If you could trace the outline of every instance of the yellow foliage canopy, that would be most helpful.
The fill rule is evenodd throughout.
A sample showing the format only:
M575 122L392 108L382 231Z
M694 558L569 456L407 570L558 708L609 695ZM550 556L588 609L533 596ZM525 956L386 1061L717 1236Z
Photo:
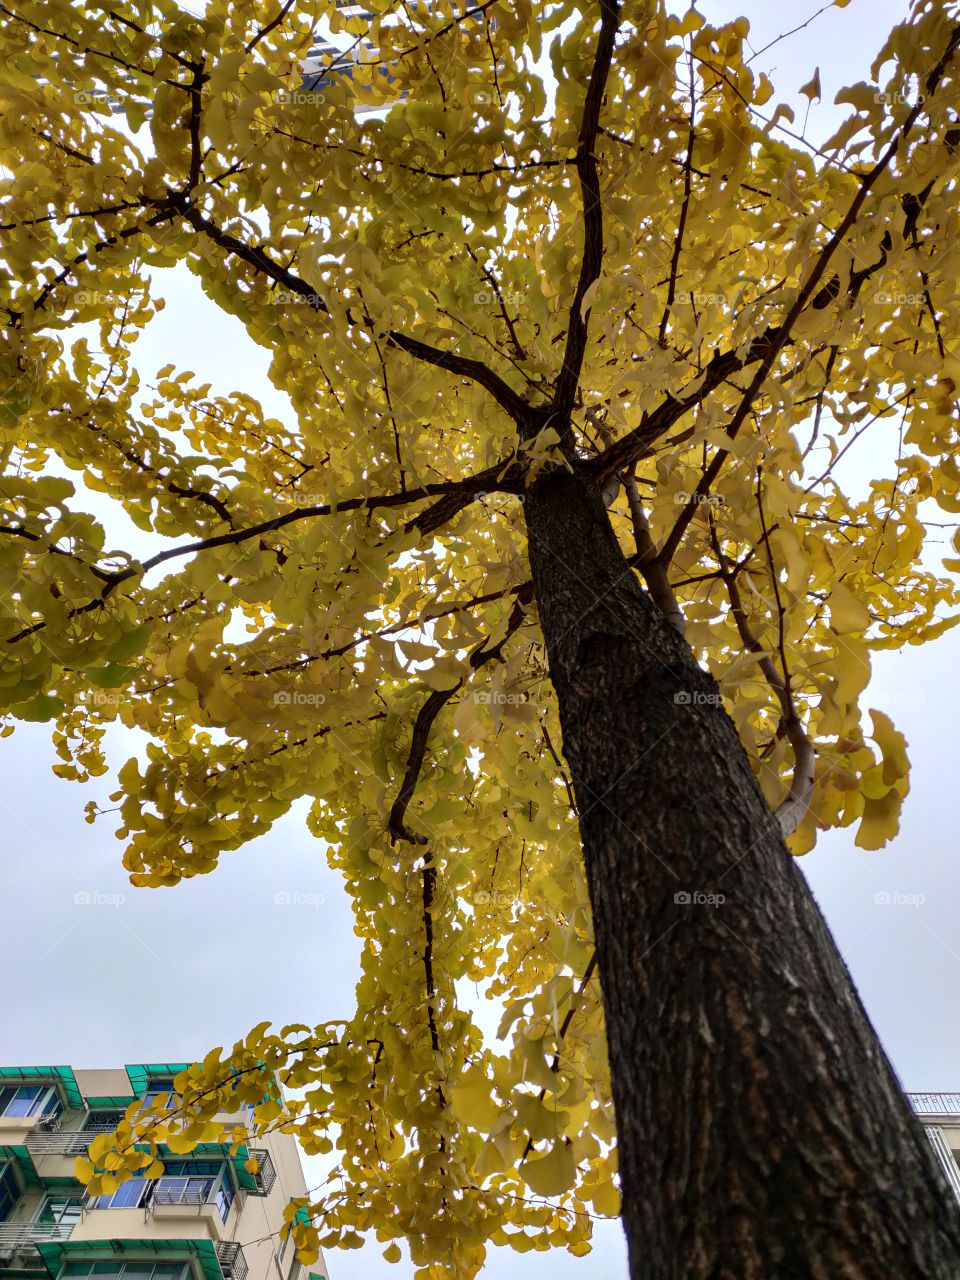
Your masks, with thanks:
M927 641L955 622L956 586L921 559L929 516L960 511L956 397L960 376L958 35L942 4L923 0L889 38L866 81L839 95L849 115L819 151L784 129L792 114L744 56L745 21L715 27L654 0L600 6L617 29L589 157L580 134L598 43L598 8L565 1L397 6L375 0L357 32L330 0L212 0L199 18L168 0L120 0L111 8L17 0L0 34L0 144L3 160L0 559L0 699L8 719L51 721L64 778L104 774L103 732L114 721L147 735L146 757L123 764L114 795L130 878L148 887L207 872L302 799L352 898L364 957L356 1014L347 1024L257 1030L178 1079L182 1106L131 1115L77 1172L95 1188L154 1163L159 1140L179 1151L218 1135L216 1110L254 1102L253 1129L287 1128L313 1153L340 1147L338 1175L315 1196L311 1225L289 1217L304 1260L320 1245L406 1238L422 1276L474 1276L489 1242L586 1251L591 1215L617 1213L612 1107L579 839L528 569L521 504L525 483L557 459L557 430L518 437L518 418L549 402L562 370L565 333L590 319L572 414L578 456L603 487L622 546L714 676L771 808L791 799L796 853L828 826L856 826L859 844L875 849L895 834L909 775L904 740L883 713L862 720L872 649ZM220 395L191 371L139 368L136 342L162 305L165 269L177 265L270 353L272 382L292 406L281 422L243 388ZM356 42L354 71L311 88L298 71L319 27ZM584 288L582 175L594 159L603 214L602 262ZM838 483L845 452L867 435L887 465L857 496ZM488 1044L456 993L469 981L504 1008L499 1041ZM141 559L111 542L104 511L122 512L156 547Z

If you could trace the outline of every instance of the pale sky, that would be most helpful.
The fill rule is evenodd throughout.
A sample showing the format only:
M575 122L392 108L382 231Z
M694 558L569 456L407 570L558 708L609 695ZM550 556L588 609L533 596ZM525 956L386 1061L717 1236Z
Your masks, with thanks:
M0 1026L0 1061L9 1064L69 1063L81 1067L121 1065L126 1062L193 1060L216 1044L230 1044L260 1020L313 1022L350 1015L360 953L346 895L297 809L260 840L223 857L219 870L167 890L132 890L126 879L108 821L85 825L82 805L93 798L108 806L109 777L83 787L54 779L48 727L25 725L0 745L0 818L7 848L3 893L8 980L6 1014ZM864 704L890 713L909 741L913 773L901 834L885 851L867 853L854 849L851 833L833 833L801 862L896 1069L907 1090L960 1090L960 1021L951 1015L960 981L960 840L953 805L960 635L957 630L928 646L878 655ZM265 382L266 354L253 346L236 323L218 313L193 283L177 281L166 295L169 303L144 340L141 367L151 372L168 360L213 382L215 392L244 389L282 413L283 403ZM776 101L792 99L819 64L826 104L840 86L869 77L869 64L891 25L907 14L906 0L854 0L846 10L829 12L758 60L776 85ZM497 1280L532 1280L548 1271L553 1280L626 1277L625 1249L616 1223L598 1228L594 1253L580 1260L558 1252L523 1256L492 1249L483 1274ZM754 23L750 42L757 48L817 13L817 2L701 0L699 7L711 21L746 14ZM412 1265L384 1263L378 1246L327 1257L332 1280L409 1280ZM827 104L812 110L809 136L827 137L835 117ZM115 768L137 745L122 730L113 737ZM865 452L850 465L870 474ZM308 1185L321 1175L306 1161Z

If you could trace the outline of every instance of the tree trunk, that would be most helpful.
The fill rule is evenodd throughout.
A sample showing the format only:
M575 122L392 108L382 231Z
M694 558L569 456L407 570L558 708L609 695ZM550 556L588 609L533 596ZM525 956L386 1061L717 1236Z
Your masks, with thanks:
M524 498L533 578L577 801L601 978L617 1124L623 1211L633 1280L956 1280L960 1273L960 1212L889 1064L804 878L789 855L717 692L717 686L647 598L620 551L599 495L582 477L555 469L535 483Z

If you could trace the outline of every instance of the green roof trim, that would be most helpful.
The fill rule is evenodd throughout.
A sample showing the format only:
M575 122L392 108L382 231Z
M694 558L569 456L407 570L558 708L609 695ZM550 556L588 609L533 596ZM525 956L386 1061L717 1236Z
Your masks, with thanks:
M154 1238L146 1239L91 1241L39 1241L35 1246L41 1256L50 1276L55 1280L70 1255L80 1255L92 1261L100 1261L130 1255L142 1255L175 1254L193 1256L199 1262L204 1280L225 1280L212 1240Z
M127 1064L125 1068L134 1096L139 1098L143 1096L146 1091L147 1085L151 1078L173 1078L193 1064L187 1063L156 1063L154 1064Z
M137 1100L134 1094L128 1095L100 1096L91 1096L86 1099L88 1109L115 1109L124 1110L133 1102Z
M27 1188L36 1188L42 1185L31 1156L25 1146L0 1146L0 1163L4 1162L13 1164L17 1166Z
M56 1084L60 1089L69 1108L79 1110L84 1108L83 1097L71 1066L52 1066L0 1067L0 1085L41 1084Z

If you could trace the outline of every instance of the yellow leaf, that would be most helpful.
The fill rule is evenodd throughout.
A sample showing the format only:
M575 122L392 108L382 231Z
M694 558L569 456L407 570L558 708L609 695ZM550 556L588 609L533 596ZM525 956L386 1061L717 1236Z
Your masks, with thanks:
M817 67L810 81L800 88L799 92L805 96L811 101L820 99L822 95L819 67Z
M889 786L908 776L910 768L906 750L907 743L903 734L898 731L889 717L876 709L871 708L870 713L873 724L873 738L880 747L883 761L882 770L883 781Z
M524 1161L519 1170L521 1177L534 1194L547 1198L555 1197L572 1187L576 1177L576 1166L572 1149L565 1142L557 1142L546 1155Z
M853 632L862 632L869 626L871 621L869 612L860 599L840 582L832 590L829 597L830 621L832 629L841 635Z
M490 1085L485 1083L467 1084L453 1085L450 1091L452 1105L457 1116L464 1124L484 1132L489 1132L501 1114L501 1110L492 1097Z
M879 849L898 833L902 798L895 788L891 788L882 798L865 798L863 815L856 835L855 844L860 848L870 850Z

